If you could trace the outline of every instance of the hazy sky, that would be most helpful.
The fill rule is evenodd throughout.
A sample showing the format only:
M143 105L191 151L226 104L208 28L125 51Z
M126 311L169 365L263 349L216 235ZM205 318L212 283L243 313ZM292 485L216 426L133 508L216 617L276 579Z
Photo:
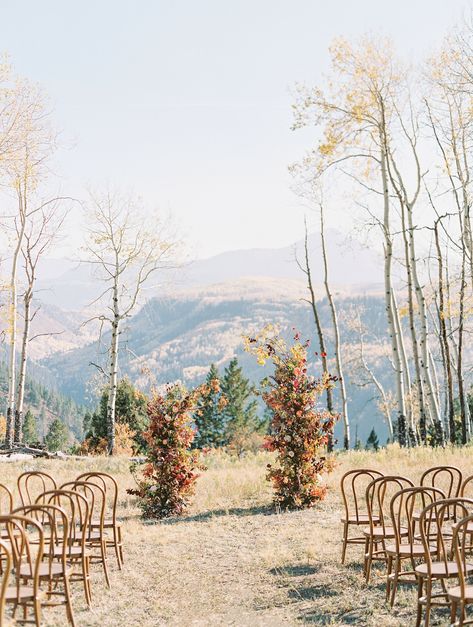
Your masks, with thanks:
M315 136L313 132L291 133L291 89L296 81L319 82L328 64L327 48L334 36L356 37L368 31L392 36L400 50L408 56L423 54L434 49L448 29L470 5L463 0L213 0L84 0L77 2L58 0L0 0L0 49L8 52L17 71L42 84L51 97L54 115L68 149L61 149L58 166L63 191L80 196L87 184L115 183L143 194L149 207L172 211L190 243L202 256L234 248L280 246L290 244L301 236L303 210L291 191L287 165L300 157ZM343 220L343 213L331 216L332 226Z

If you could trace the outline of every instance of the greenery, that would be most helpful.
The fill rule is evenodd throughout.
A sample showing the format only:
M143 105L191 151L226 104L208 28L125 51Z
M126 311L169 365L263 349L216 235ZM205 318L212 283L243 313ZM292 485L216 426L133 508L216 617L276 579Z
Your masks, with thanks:
M82 437L82 431L83 417L86 409L69 398L58 392L48 388L27 376L25 387L25 420L28 410L37 420L37 430L39 433L33 441L40 441L46 432L49 424L54 418L58 418L64 422L77 439ZM7 368L5 362L0 362L0 396L6 396L8 389L8 381Z
M24 416L23 431L23 440L25 444L30 445L34 444L39 442L36 419L33 414L29 409Z
M372 450L376 451L379 450L379 440L375 430L373 426L367 439L365 448L368 450Z
M224 405L227 402L221 391L219 371L215 364L211 364L206 380L207 388L207 393L203 393L199 398L194 416L194 421L196 429L196 433L193 446L200 449L207 448L218 448L224 446L228 443L225 416L222 410Z
M241 439L243 435L250 436L252 433L264 431L268 425L265 419L261 420L258 415L258 405L255 395L254 389L249 380L245 377L236 357L230 361L229 365L225 368L221 386L221 390L226 402L222 412L222 417L225 428L225 444L231 444L233 439Z
M56 452L64 449L68 442L69 441L70 433L67 427L61 420L55 419L51 424L49 428L48 432L45 438L45 444L47 448L50 452Z
M119 433L126 433L132 440L133 448L138 452L143 452L146 447L144 433L148 427L147 400L146 396L135 388L128 378L123 378L118 382L116 404L116 424L126 426L127 430L121 429ZM104 388L101 396L98 409L93 412L85 412L83 427L86 445L85 449L89 452L101 452L107 439L107 413L108 389ZM122 448L126 448L125 444Z

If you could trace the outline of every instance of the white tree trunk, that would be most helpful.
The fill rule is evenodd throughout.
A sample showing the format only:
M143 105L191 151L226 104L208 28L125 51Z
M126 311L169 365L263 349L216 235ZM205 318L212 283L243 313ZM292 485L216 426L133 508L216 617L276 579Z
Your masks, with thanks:
M346 451L350 448L350 427L346 389L342 364L340 334L336 306L329 286L328 275L328 263L324 231L324 222L323 207L321 204L320 209L321 240L324 271L324 285L330 309L334 331L336 364L337 372L339 379L340 393L342 404L342 418L344 426L344 447Z
M17 400L15 410L14 437L14 442L19 444L22 440L23 417L24 407L24 401L26 378L26 373L28 356L29 338L29 334L31 318L31 295L27 293L24 299L24 324L21 349L20 366L18 381L18 385Z
M17 323L17 284L18 262L25 231L26 224L23 200L21 194L19 196L19 208L20 228L15 249L13 255L10 279L9 325L8 334L9 349L8 360L8 385L7 408L5 445L12 448L14 436L15 399L16 385L16 345Z
M429 361L428 330L428 325L427 312L423 290L419 278L417 268L417 261L415 251L415 245L414 228L412 212L412 208L408 203L407 208L409 240L410 256L410 262L415 293L419 311L419 316L421 324L420 342L421 362L421 368L423 376L424 389L427 403L433 420L436 425L442 426L440 411L438 402L434 390Z
M396 394L398 418L398 422L399 426L405 426L406 417L405 406L404 381L404 374L402 361L399 349L399 339L394 318L393 308L391 270L393 253L390 226L390 204L387 171L387 157L383 129L379 128L381 153L380 155L381 167L381 175L384 205L383 220L383 230L385 241L384 245L385 261L384 268L385 290L385 305L392 352L392 361L395 372L396 380ZM400 428L400 444L406 445L405 435Z
M110 352L109 390L107 408L107 423L108 445L108 453L113 456L115 449L115 418L118 372L118 343L120 318L118 296L118 275L115 276L113 291L113 311L114 315L112 325L112 334Z

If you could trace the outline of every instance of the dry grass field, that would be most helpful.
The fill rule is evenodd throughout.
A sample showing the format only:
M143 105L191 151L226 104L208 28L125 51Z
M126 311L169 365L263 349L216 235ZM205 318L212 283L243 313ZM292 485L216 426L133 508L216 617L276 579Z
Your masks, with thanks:
M73 589L77 625L135 625L146 626L169 625L294 625L298 624L404 626L413 624L415 591L407 586L401 591L394 609L390 610L384 601L384 574L376 566L371 586L365 586L361 570L361 547L351 547L346 566L340 566L341 504L338 485L341 474L350 468L368 466L417 479L425 468L438 463L454 463L466 473L473 473L473 451L469 449L441 450L422 449L407 451L392 447L377 453L355 452L336 455L334 472L326 478L330 489L326 501L311 511L276 513L271 509L271 491L264 479L268 454L260 454L240 460L223 455L207 457L208 469L199 479L194 503L184 517L154 524L143 523L132 499L124 490L133 484L126 459L95 459L6 463L1 465L1 481L14 488L17 475L25 469L45 469L64 482L91 467L111 472L119 479L121 490L119 514L124 523L125 569L119 573L111 554L112 590L105 587L99 565L95 566L93 584L94 602L92 610L85 609L80 583ZM63 609L45 611L45 625L66 625ZM432 624L448 625L447 613L435 611Z

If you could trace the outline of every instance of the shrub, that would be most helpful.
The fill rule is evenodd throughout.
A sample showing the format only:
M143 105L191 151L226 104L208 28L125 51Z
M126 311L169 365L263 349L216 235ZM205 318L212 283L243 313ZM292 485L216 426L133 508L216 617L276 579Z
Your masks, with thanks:
M115 454L120 455L133 456L134 450L136 443L134 439L136 433L125 423L117 423L115 426ZM85 439L77 450L78 455L84 455L103 456L108 455L108 439L103 437L99 438L92 436Z
M318 400L328 386L333 386L335 377L316 378L308 374L308 364L307 357L309 342L301 343L297 333L294 337L294 343L289 348L282 338L270 327L266 327L256 338L246 338L246 349L257 357L259 364L264 365L268 359L274 364L274 374L262 381L263 390L262 397L271 412L270 434L266 437L266 449L277 452L277 465L268 464L268 478L273 482L275 505L288 509L311 507L325 496L326 488L321 482L322 473L331 470L322 451L332 433L336 416L318 408Z
M192 427L192 415L201 396L208 393L208 386L205 384L189 392L181 385L167 385L164 393L156 393L148 404L149 429L143 434L147 444L147 458L144 466L135 464L131 467L137 483L137 489L127 490L138 497L138 503L144 518L159 519L182 514L194 493L196 481L199 475L196 471L203 468L198 462L198 453L190 448L196 433Z

